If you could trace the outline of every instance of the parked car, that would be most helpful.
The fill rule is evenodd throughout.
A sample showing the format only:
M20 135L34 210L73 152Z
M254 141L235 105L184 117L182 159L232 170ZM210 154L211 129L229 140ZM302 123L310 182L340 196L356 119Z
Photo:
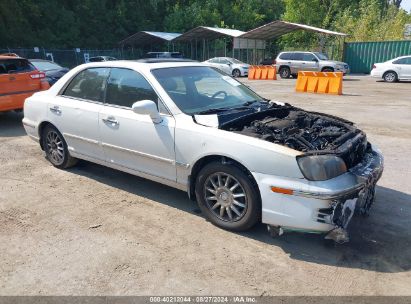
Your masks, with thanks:
M117 60L117 58L109 56L94 56L96 57L91 57L89 58L89 62L95 62L112 61Z
M23 109L24 100L34 93L42 90L46 90L50 87L45 78L45 74L39 71L26 59L22 58L15 54L8 54L4 55L0 55L0 111L19 110Z
M377 78L381 78L387 82L395 82L399 80L411 80L411 55L407 55L409 56L404 56L398 57L388 61L381 63L375 63L372 68L371 76Z
M56 63L52 61L40 59L29 59L29 60L36 68L38 70L45 73L46 77L46 79L50 85L51 86L65 74L69 71L69 69L64 67L62 67Z
M375 185L383 171L383 158L379 151L368 142L365 134L349 121L329 115L306 111L288 104L268 101L238 81L217 69L195 62L157 61L148 62L118 61L85 64L72 69L48 91L37 93L25 101L23 124L28 135L38 142L52 165L62 169L75 165L78 159L83 159L149 179L186 191L191 199L196 199L204 215L217 226L234 231L245 230L260 221L269 225L272 235L281 234L283 229L322 233L327 233L327 238L340 242L347 241L346 228L356 208L366 215L374 199Z
M233 76L234 77L247 76L248 74L249 66L250 65L245 63L234 58L226 57L217 57L204 61L203 63L207 65L215 67L228 74Z
M145 58L183 58L183 55L179 52L148 52L147 54L146 52Z
M288 78L291 76L296 77L299 71L310 71L333 72L342 72L344 75L350 73L349 65L346 63L337 61L329 60L326 55L318 52L301 52L281 52L277 57L275 63L279 74L281 78Z

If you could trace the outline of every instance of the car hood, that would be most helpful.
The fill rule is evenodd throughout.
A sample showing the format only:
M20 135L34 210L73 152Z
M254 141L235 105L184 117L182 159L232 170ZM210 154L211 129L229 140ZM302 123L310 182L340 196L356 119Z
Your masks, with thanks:
M195 115L194 120L196 123L243 135L252 137L284 146L309 154L335 154L343 158L346 163L347 167L351 168L360 162L369 147L365 133L355 127L353 123L338 117L315 112L309 112L299 108L287 104L275 103L260 103L251 107L247 107L235 109L212 115Z
M347 64L345 62L330 60L322 60L321 62L323 65L326 64L343 65Z

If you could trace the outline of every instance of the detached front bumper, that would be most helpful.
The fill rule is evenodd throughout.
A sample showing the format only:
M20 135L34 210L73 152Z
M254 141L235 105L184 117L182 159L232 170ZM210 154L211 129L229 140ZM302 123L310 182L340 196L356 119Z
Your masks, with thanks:
M262 199L262 219L263 223L290 230L298 230L309 232L323 233L336 229L346 229L355 211L366 214L369 210L374 199L375 185L383 171L383 156L377 151L371 151L364 157L363 161L352 168L346 173L330 180L324 181L309 181L305 179L293 179L253 173L259 187ZM279 193L272 190L273 186L283 189L290 189L289 193Z

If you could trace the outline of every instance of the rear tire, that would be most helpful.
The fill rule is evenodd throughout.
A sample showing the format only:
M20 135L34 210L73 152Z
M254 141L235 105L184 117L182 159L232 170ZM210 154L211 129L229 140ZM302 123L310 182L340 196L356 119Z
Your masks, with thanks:
M213 224L227 230L236 231L243 231L249 229L259 221L261 217L261 203L260 196L254 181L245 171L232 164L224 164L220 162L213 162L208 164L200 170L196 180L195 191L197 201L202 212Z
M391 83L399 81L398 80L398 76L396 72L392 71L387 71L389 72L385 72L383 76L384 81L387 82Z
M290 68L288 67L281 67L279 70L280 77L284 79L286 79L290 77L291 73Z
M78 161L78 159L71 157L68 150L67 145L61 133L52 125L47 125L44 129L42 133L42 145L46 154L46 157L54 167L61 169L65 169L74 166Z

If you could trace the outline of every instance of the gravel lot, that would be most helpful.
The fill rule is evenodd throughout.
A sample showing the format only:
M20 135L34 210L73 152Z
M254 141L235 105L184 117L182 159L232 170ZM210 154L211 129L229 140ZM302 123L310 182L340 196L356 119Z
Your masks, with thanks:
M386 84L364 76L348 76L344 82L344 96L334 96L294 93L294 80L262 81L244 81L264 97L287 102L308 109L340 116L356 122L368 135L370 141L380 147L386 157L386 169L377 189L377 200L369 219L355 218L351 226L352 242L341 246L325 247L320 236L289 233L278 239L270 239L263 224L246 233L231 233L215 227L202 217L195 203L191 202L183 192L104 167L85 162L67 171L57 170L46 161L38 145L27 137L21 124L22 115L14 113L0 114L0 295L11 295L245 295L411 295L411 147L411 83Z

